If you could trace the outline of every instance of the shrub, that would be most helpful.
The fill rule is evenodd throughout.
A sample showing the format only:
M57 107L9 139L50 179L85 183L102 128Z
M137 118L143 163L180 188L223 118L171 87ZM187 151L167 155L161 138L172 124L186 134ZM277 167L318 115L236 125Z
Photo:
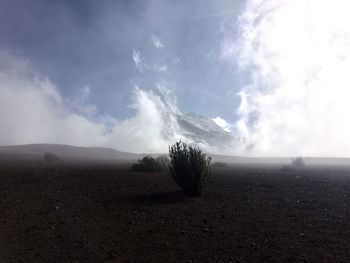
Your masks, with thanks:
M291 165L293 166L291 167L297 168L301 168L305 167L305 162L303 158L304 157L297 157L294 159L292 159Z
M59 160L58 156L57 156L54 154L46 152L43 157L44 159L44 161L48 162L57 161Z
M296 170L289 165L284 165L281 167L281 171L286 172L292 172Z
M205 185L208 180L210 172L209 170L209 166L211 159L210 157L207 158L205 154L198 148L191 147L180 141L170 147L169 148L170 163L169 168L171 175L177 184L183 189L184 193L192 197L201 195L203 191Z
M281 169L284 172L292 172L305 167L305 162L303 157L297 157L292 159L290 165L283 165Z
M138 160L138 163L132 165L131 169L132 171L147 172L159 172L163 171L163 167L159 160L158 161L159 157L156 159L150 156L146 156L141 159Z

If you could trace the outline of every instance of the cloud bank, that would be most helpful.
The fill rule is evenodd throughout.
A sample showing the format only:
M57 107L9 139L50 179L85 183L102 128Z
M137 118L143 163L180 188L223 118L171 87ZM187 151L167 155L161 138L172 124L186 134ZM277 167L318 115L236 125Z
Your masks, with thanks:
M350 156L350 117L350 88L350 18L348 14L350 3L342 0L329 1L325 0L316 1L312 0L249 0L238 21L240 29L238 36L227 35L223 43L223 55L232 61L236 60L242 76L246 79L244 87L240 93L241 103L237 113L236 131L243 142L236 149L237 153L264 156L291 156L300 155L323 156Z
M152 36L151 34L150 40L154 46L154 47L159 48L164 48L164 45L161 41L157 36L153 34Z
M175 103L166 87L159 84L158 93L143 90L136 86L133 93L133 102L130 106L135 113L131 118L121 121L109 116L101 116L97 114L94 106L87 103L90 93L89 87L84 87L81 92L80 97L73 100L67 100L60 95L56 86L46 78L38 73L30 62L17 54L4 50L0 50L0 118L1 122L0 139L0 145L36 143L57 143L87 146L100 146L113 147L120 150L136 152L165 152L170 144L182 138L178 133L177 123L172 114L177 110Z

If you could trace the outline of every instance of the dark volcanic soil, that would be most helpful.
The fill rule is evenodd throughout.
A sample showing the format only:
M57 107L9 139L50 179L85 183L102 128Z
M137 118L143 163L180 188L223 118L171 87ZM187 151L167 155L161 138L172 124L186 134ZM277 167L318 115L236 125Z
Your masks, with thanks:
M94 164L46 164L24 161L0 163L0 262L235 262L240 261L263 262L327 262L350 261L350 174L346 171L317 170L283 172L279 169L235 167L213 169L213 175L203 198L186 199L166 174L139 173L127 171L128 165Z

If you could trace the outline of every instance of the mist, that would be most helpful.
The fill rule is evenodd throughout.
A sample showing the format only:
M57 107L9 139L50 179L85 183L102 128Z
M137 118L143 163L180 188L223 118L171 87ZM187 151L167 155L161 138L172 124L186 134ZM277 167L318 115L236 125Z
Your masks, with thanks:
M129 106L133 112L133 117L123 120L119 120L111 116L99 114L95 106L88 103L89 87L82 88L81 97L74 100L68 100L60 94L57 87L48 79L37 72L31 62L18 54L5 50L0 50L0 110L1 128L0 145L39 143L57 143L84 146L100 146L111 147L126 151L139 152L165 152L170 142L174 142L182 138L177 132L177 124L171 114L178 110L171 98L170 92L162 85L157 86L158 94L150 90L143 90L135 85L132 96L133 103Z
M237 113L236 131L242 142L236 148L237 153L259 156L350 156L350 123L348 115L350 111L349 95L350 73L350 33L348 12L350 5L347 1L312 1L249 0L238 19L239 31L237 35L228 34L223 42L223 56L237 65L240 73L245 79L242 89L238 94L241 100Z

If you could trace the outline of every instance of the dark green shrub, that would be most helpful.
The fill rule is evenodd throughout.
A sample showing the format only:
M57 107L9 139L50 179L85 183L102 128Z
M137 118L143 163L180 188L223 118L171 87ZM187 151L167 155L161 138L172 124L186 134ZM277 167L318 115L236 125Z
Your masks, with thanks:
M175 144L169 148L170 163L169 168L171 174L177 184L183 189L184 193L192 197L201 195L204 187L209 177L209 166L211 159L210 157L207 158L205 154L198 148L191 147L180 141Z
M141 159L138 160L138 163L132 165L131 169L132 171L147 172L159 172L163 171L163 167L159 161L158 162L158 158L156 159L150 156L146 156Z

